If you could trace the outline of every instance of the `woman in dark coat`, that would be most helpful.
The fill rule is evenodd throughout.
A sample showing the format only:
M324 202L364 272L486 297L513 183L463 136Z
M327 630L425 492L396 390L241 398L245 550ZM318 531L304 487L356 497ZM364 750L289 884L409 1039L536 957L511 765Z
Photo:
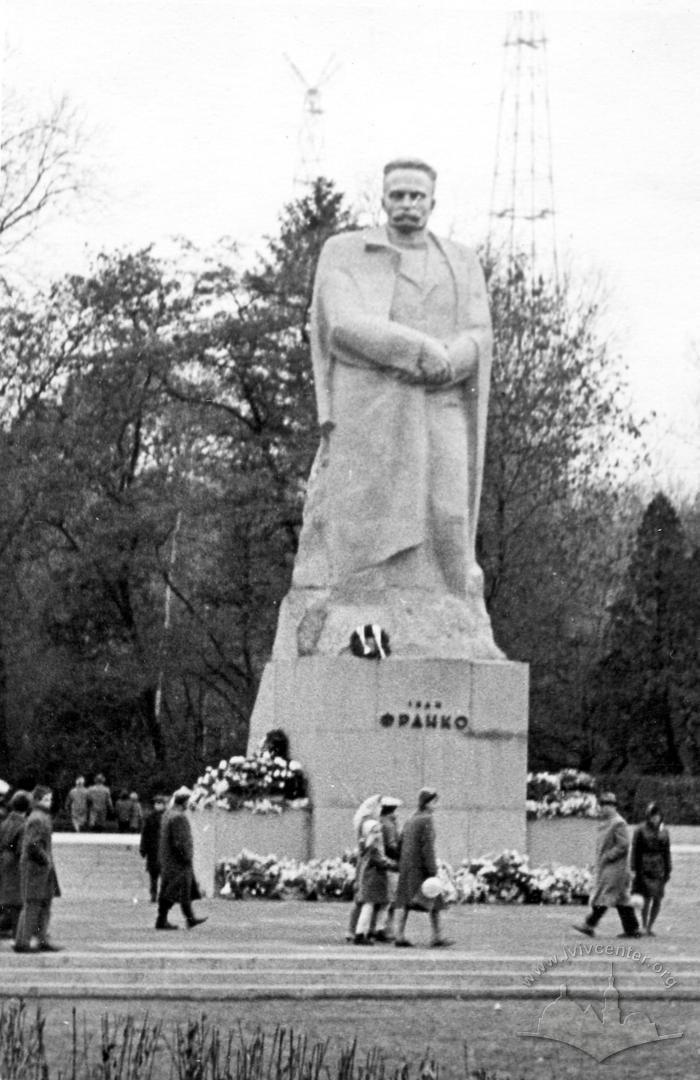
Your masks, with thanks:
M159 930L169 930L178 929L175 925L168 922L168 914L173 904L179 904L187 923L188 928L192 928L204 922L207 918L196 918L190 902L200 896L193 873L193 843L191 827L185 812L191 793L185 786L174 793L171 807L164 813L160 830L159 859L161 870L161 878L157 917L155 928Z
M14 938L22 906L20 871L20 859L27 812L31 804L31 798L28 792L18 790L12 797L10 804L10 812L0 826L0 916L7 925L10 935Z
M434 789L424 787L419 793L417 810L405 824L401 836L398 879L395 902L396 910L401 909L395 943L396 947L410 947L412 943L405 938L405 929L410 910L423 910L429 912L432 934L431 947L449 946L453 943L442 936L440 925L440 910L445 906L442 896L438 895L431 899L427 898L421 890L426 880L437 877L438 867L435 849L435 833L433 821L433 808L438 796Z
M655 803L651 803L647 809L645 820L635 831L632 845L631 864L634 877L633 891L642 895L644 899L642 911L643 930L649 935L654 936L653 926L659 913L666 884L670 877L672 867L670 849L670 838L667 828L664 826L660 807Z

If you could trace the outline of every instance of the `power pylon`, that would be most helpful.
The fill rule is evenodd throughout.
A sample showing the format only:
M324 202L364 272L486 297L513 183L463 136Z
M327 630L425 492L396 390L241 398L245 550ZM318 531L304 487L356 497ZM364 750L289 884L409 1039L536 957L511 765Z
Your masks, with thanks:
M324 157L323 111L321 89L337 71L339 66L331 55L326 65L314 83L310 83L290 57L285 54L285 58L304 88L302 115L298 138L298 157L295 169L294 184L302 186L309 186L323 173Z
M490 251L499 251L511 256L524 255L528 257L533 277L558 280L558 269L551 130L546 53L547 43L541 16L534 12L515 12L510 17L504 44L504 62L498 121L496 154L492 188L488 247Z

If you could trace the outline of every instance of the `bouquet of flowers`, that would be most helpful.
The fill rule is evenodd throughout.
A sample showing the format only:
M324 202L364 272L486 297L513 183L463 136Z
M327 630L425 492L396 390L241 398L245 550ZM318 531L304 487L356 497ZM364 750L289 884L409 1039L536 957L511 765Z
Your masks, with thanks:
M573 769L565 769L558 773L541 772L528 774L526 802L527 819L560 816L595 817L598 811L598 803L594 792L595 784L594 778L587 773Z
M592 875L588 869L575 867L529 868L527 857L512 851L506 851L497 856L463 863L455 872L447 863L439 862L438 876L443 887L443 897L447 903L512 903L587 904L592 885ZM347 852L337 858L317 859L305 863L292 860L280 860L271 855L264 857L244 850L238 856L219 863L216 873L216 884L219 895L232 899L255 898L279 899L292 898L311 900L352 900L356 869L355 857Z
M355 878L355 865L352 857L346 854L333 859L313 860L307 863L301 863L291 859L279 860L273 855L265 857L244 850L238 856L219 863L216 869L216 887L219 895L232 899L255 898L278 899L292 897L310 900L352 900Z
M281 813L284 808L296 808L308 806L307 785L303 770L299 762L274 755L270 750L263 749L248 757L238 755L221 761L217 767L208 767L195 783L189 809L216 806L229 810L247 809L259 813Z

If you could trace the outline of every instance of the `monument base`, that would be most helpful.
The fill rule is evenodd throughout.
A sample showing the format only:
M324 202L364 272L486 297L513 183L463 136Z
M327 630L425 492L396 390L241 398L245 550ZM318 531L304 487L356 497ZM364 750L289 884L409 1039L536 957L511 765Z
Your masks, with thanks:
M353 846L352 817L357 806L372 793L390 794L403 800L401 821L415 809L419 788L430 785L440 793L435 812L438 855L456 867L466 858L513 849L526 851L525 797L527 761L528 669L523 663L451 659L392 659L381 661L342 657L317 656L271 661L265 668L251 722L249 745L255 749L270 729L282 728L289 737L291 755L302 763L309 781L312 805L311 850L315 857L334 856Z

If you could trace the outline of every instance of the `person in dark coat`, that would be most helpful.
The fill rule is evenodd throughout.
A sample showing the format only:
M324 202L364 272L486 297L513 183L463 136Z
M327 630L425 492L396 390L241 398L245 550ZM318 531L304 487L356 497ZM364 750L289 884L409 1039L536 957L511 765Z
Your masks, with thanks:
M357 858L357 866L353 894L353 903L350 913L347 931L345 936L346 941L354 942L358 921L362 906L358 896L359 882L359 865L362 842L362 829L364 821L370 819L374 820L378 819L381 809L381 797L378 793L363 800L353 816L353 826L356 844L355 851Z
M20 860L20 878L23 907L20 915L15 939L14 950L21 953L31 951L31 940L37 937L39 951L61 951L61 947L50 942L48 932L52 899L61 895L52 854L51 789L40 785L32 793L32 809L25 823Z
M91 831L100 832L105 829L108 817L113 816L114 810L110 791L106 784L104 774L98 773L95 778L95 782L87 789L88 809L88 826Z
M171 807L164 812L160 832L159 857L161 876L157 918L155 926L156 930L173 930L179 928L168 921L168 914L173 904L179 904L189 929L206 921L206 917L196 918L192 908L192 899L198 899L200 895L193 872L193 841L191 829L185 810L192 793L184 785L173 794Z
M146 867L150 882L150 896L151 902L157 902L158 884L161 871L159 859L160 829L167 799L162 795L156 795L153 799L153 809L146 815L143 825L140 841L140 854L146 861Z
M0 826L0 916L3 933L14 938L22 906L20 874L20 860L26 817L31 805L31 797L28 792L19 790L11 797L9 813Z
M400 832L396 814L398 807L402 805L401 800L390 796L382 796L379 823L381 828L384 851L385 855L397 865L387 870L388 903L375 911L374 932L375 941L386 942L393 940L393 926L398 875L398 861L400 854Z
M122 789L119 794L114 803L114 813L116 817L118 832L128 832L130 828L131 805L128 790Z
M378 821L367 819L363 822L361 831L360 852L357 873L357 900L361 906L353 942L358 945L373 945L373 938L371 932L372 922L376 911L389 904L388 871L396 868L396 862L386 857L384 850L381 826Z
M654 937L653 926L658 916L666 884L670 878L672 867L670 848L670 836L664 824L661 810L657 803L651 803L647 809L645 820L635 831L632 844L631 865L633 876L633 891L643 896L642 919L643 932Z
M135 833L140 833L143 823L143 812L140 800L137 792L132 791L129 795L130 813L129 811L128 831Z
M435 851L435 835L433 819L433 808L438 796L433 788L423 788L419 793L417 810L405 824L401 836L399 871L395 904L400 913L395 943L396 947L409 947L413 944L405 938L405 928L410 910L422 910L429 912L432 934L431 947L449 946L453 943L442 936L440 925L440 912L444 904L441 894L429 898L423 890L424 882L437 876L438 866Z
M618 937L640 937L641 933L636 915L632 906L630 892L631 876L629 868L629 858L630 844L627 824L617 810L616 797L611 791L599 796L600 818L596 848L596 876L594 892L591 898L591 911L583 924L575 925L575 929L591 937L595 936L595 928L609 906L616 906L622 925L622 932Z

